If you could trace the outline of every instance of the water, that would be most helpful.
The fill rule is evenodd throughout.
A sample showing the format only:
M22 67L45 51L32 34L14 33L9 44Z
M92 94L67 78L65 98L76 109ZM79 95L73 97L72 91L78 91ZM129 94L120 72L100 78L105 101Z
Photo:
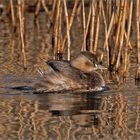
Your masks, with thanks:
M41 13L39 20L40 24L40 28L38 31L33 22L34 17L32 13L27 13L27 18L31 19L26 21L26 42L27 70L23 70L23 63L19 39L15 41L13 40L11 30L11 24L8 18L0 22L1 26L0 27L1 32L0 37L0 113L0 140L50 140L111 140L113 139L118 140L123 139L138 140L140 136L140 88L139 84L135 84L136 58L132 58L132 60L126 81L124 82L120 74L114 78L110 78L108 71L104 75L105 79L110 90L108 91L97 93L72 94L66 93L41 95L33 94L31 90L21 90L11 89L8 87L25 86L32 86L32 84L37 78L37 74L35 67L42 64L40 58L47 59L49 58L48 53L49 51L51 56L51 36L46 29L47 28L45 14ZM72 43L77 46L81 46L81 37L76 35L79 33L77 27L74 33L72 33L74 40Z
M139 121L140 101L140 94L138 89L133 90L125 90L106 92L98 94L67 94L69 93L57 94L38 95L28 92L21 92L10 91L10 93L0 94L0 108L1 112L0 116L1 120L0 125L0 139L8 139L12 140L17 139L31 139L54 140L58 139L63 140L63 139L74 140L81 139L85 140L100 139L139 139L140 125Z

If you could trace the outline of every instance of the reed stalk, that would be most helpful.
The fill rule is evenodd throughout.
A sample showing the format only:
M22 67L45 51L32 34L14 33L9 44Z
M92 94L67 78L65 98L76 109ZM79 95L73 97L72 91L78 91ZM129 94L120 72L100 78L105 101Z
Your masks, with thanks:
M108 40L110 36L111 30L113 26L114 18L114 13L113 11L111 18L108 29L107 33L105 32L106 33L105 37L104 46L103 44L103 49L105 49L108 43ZM101 61L103 57L103 53L104 53L103 51L101 55ZM109 56L109 50L107 48L108 54L108 58ZM109 61L108 59L108 63L109 65Z
M59 17L60 10L61 0L58 0L56 14L55 22L54 29L54 44L53 55L53 59L56 59L56 55L58 46L58 29L59 25L58 27L59 23L58 25Z
M38 0L35 12L35 18L38 17L41 5L41 0Z
M127 34L125 30L125 33L126 45L128 48L129 49L131 50L132 49L132 45L130 40L130 36L132 24L132 19L133 9L134 1L133 0L129 0L127 6L127 11L129 11L128 19L127 32Z
M63 0L64 6L65 15L66 19L66 23L67 35L67 46L68 44L67 53L67 60L70 60L70 42L71 44L70 39L69 25L69 20L68 13L67 9L66 0Z
M111 61L111 65L114 65L115 63L116 58L117 50L119 46L119 40L121 29L121 25L122 21L121 23L122 19L123 11L124 0L122 0L120 4L121 9L120 7L121 10L119 11L119 15L118 19L119 17L118 21L116 34L115 39L115 43L113 51L113 53ZM116 14L116 16L117 16L117 15Z
M127 67L128 57L128 49L129 45L130 41L129 43L130 39L129 40L130 36L131 26L132 16L133 4L133 0L131 0L130 3L130 7L128 21L127 34L126 43L125 50L124 54L125 52L124 63L124 73L123 71L125 78L126 76ZM126 37L126 34L125 35Z
M54 0L53 0L52 4L53 3L51 12L50 16L52 24L53 22L54 16L56 4L57 2L58 1Z
M119 51L116 64L116 70L118 70L120 63L120 58L122 50L124 39L125 23L126 19L126 11L127 1L124 1L124 4L122 16L121 28L120 39L120 44Z
M81 51L86 51L86 42L85 40L86 36L85 38L86 33L85 35L86 31L86 24L85 13L85 9L84 0L82 0L82 14L83 20L83 24L84 38L84 43Z
M42 4L43 9L44 7L45 12L48 17L49 20L51 20L49 14L48 8L47 8L45 0L38 0L35 12L35 16L36 18L39 14L39 12Z
M115 2L116 10L116 14L119 14L120 10L120 6L121 0L116 0Z
M21 46L22 53L23 59L23 66L26 70L27 68L27 63L25 51L25 47L24 32L24 0L18 0L18 9L19 23L20 32Z
M57 51L57 59L62 60L63 57L61 51L60 52L61 48L62 34L62 30L61 32L62 28L62 5L60 5L60 11L59 15L58 28L58 38Z
M128 33L127 35L126 31L123 31L126 33L124 33L126 41L127 39L128 41L128 45L127 45L130 50L132 49L132 45L130 39L130 35L128 38Z
M41 0L41 3L45 11L46 15L49 15L49 12L47 7L46 4L45 0ZM49 17L48 16L48 18L49 18Z
M90 52L93 52L93 44L94 32L94 28L95 18L96 4L98 3L95 3L95 0L94 1L92 0L91 5L91 17L92 15L91 19L91 23L90 36Z
M103 47L103 52L102 50L100 61L102 62L104 54L105 48L107 52L107 63L109 67L109 52L108 41L109 35L110 34L113 23L114 18L114 14L113 13L113 18L111 18L112 20L111 19L112 23L111 21L111 26L108 27L110 27L109 31L110 30L108 34L108 30L107 32L108 29L107 24L107 20L105 16L104 5L103 4L103 0L101 4L101 9L104 23L105 33L105 41Z
M140 80L140 14L139 16L140 12L140 0L137 0L136 5L136 19L137 33L137 49L138 63L138 67L136 75L136 80Z
M98 7L99 9L97 18L96 29L96 30L95 38L93 51L96 55L96 52L98 44L99 33L100 25L100 21L101 9L101 5L102 1L100 0L99 3Z
M86 29L84 35L84 39L82 40L84 40L82 45L82 49L80 50L85 51L86 49L86 45L85 47L86 43L86 40L89 29L90 22L91 18L91 7L89 3L89 10L87 22Z
M10 0L11 12L12 20L12 24L14 28L16 25L15 19L15 15L13 3L13 0Z
M75 16L77 9L77 5L78 7L79 0L75 0L74 6L70 17L69 24L69 30L70 30Z
M77 7L79 2L79 0L75 0L74 6L70 17L69 24L69 32L70 32L74 18L76 13L78 9ZM64 51L64 47L67 39L67 34L66 34L63 39L62 41L61 48L60 52L62 53Z
M37 32L39 35L40 31L40 28L39 19L37 18L39 14L41 4L40 0L38 0L37 3L34 15L35 16L35 20L34 20L36 28L37 28Z
M81 23L81 15L80 17L81 13L81 10L82 6L81 2L80 2L77 8L76 14L77 16L76 15L77 21L80 25Z
M37 31L38 36L40 33L40 27L41 29L40 24L38 17L37 19L36 17L35 22L35 24Z
M45 0L41 0L42 7L44 8L46 15L49 21L51 21L50 14L48 8L47 8Z
M107 10L106 14L107 20L107 24L109 25L110 20L112 16L112 0L106 0L106 10Z

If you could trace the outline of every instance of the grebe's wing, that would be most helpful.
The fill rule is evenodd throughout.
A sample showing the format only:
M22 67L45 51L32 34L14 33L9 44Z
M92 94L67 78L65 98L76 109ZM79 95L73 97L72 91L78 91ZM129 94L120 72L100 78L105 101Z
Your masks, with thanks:
M57 60L49 60L47 63L54 71L60 73L64 76L68 77L72 79L79 80L77 79L81 79L81 74L82 72L75 68L71 66L70 62L66 60L61 61Z
M54 68L54 71L61 72L65 71L71 67L69 61L65 60L61 61L63 60L59 61L61 60L51 60L47 61L47 64L52 67L53 70Z

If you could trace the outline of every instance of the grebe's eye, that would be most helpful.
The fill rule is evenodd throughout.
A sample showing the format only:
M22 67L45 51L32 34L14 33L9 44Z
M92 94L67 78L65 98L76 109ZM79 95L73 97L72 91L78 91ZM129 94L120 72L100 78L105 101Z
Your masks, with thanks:
M95 64L95 67L98 68L98 66L99 65Z

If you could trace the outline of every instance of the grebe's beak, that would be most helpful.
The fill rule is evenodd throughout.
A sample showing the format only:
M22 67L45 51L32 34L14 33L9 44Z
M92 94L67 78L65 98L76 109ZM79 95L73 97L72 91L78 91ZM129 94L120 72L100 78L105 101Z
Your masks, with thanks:
M96 69L104 70L108 70L107 69L106 67L101 65L95 64Z

